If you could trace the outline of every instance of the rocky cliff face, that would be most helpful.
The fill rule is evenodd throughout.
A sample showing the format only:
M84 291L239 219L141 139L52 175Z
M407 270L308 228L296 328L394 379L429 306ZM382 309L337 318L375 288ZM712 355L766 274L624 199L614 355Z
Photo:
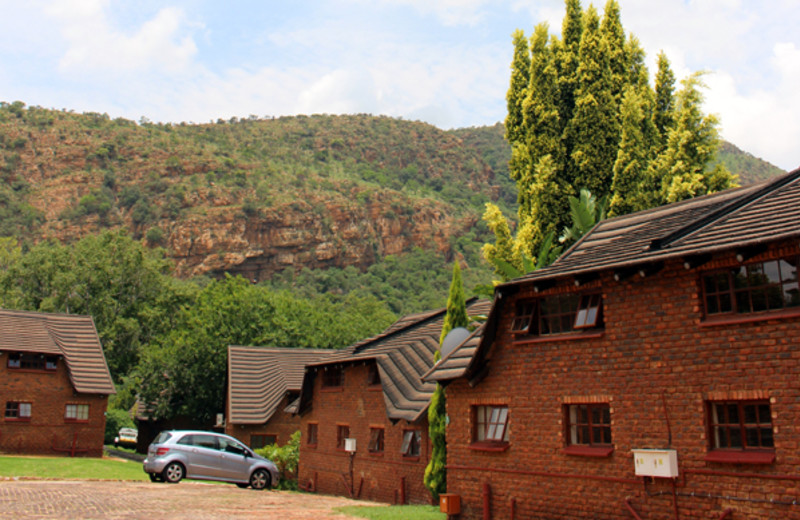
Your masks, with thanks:
M461 139L425 124L365 116L327 116L209 125L138 125L97 115L0 105L0 178L7 188L0 196L0 211L5 197L32 208L39 220L19 236L34 241L52 237L65 243L106 228L124 228L153 246L163 246L174 259L178 276L240 274L259 281L287 268L292 269L354 266L363 270L383 256L401 254L417 247L439 251L447 261L452 257L452 239L472 229L479 222L484 200L498 198L492 170L476 151L465 150Z

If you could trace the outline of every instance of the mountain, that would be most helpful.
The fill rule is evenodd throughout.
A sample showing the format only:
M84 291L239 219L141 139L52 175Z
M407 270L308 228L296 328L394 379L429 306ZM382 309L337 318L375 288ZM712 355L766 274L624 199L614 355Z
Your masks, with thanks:
M157 124L110 118L104 114L49 110L17 103L0 103L0 236L15 236L32 243L48 237L67 242L106 228L123 228L152 246L164 246L175 261L178 276L241 274L253 280L267 279L285 270L355 267L361 271L385 257L422 249L434 252L448 262L457 257L476 267L480 244L492 238L480 219L486 202L495 201L509 217L516 214L516 186L508 175L509 148L503 137L503 125L444 131L425 123L365 115L233 119L205 124ZM774 175L780 170L726 143L719 157L745 184Z
M179 276L232 272L259 280L285 269L355 266L362 269L382 258L422 248L436 251L448 260L460 253L451 243L455 237L477 232L485 203L493 199L505 207L515 199L509 182L498 183L493 170L475 147L466 146L458 135L418 122L363 115L294 117L221 121L207 124L158 125L111 118L101 114L82 114L31 107L18 103L0 105L0 235L15 235L34 242L48 236L65 242L107 228L125 228L151 245L164 246L174 259ZM474 236L476 244L489 236Z

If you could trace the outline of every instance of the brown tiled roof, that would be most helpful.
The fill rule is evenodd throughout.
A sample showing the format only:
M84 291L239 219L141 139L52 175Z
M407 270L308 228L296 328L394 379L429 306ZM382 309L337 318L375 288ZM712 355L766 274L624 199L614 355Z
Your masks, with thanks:
M451 380L460 377L464 375L469 365L480 342L485 325L481 325L463 342L433 366L428 372L423 375L423 379L427 381L436 381Z
M430 381L448 381L465 376L475 376L494 338L498 317L503 311L504 293L514 291L518 285L589 275L610 270L624 272L676 258L697 258L721 251L753 248L768 243L800 236L800 168L790 173L767 182L722 192L602 221L551 265L498 286L495 300L486 325L423 377Z
M76 392L94 394L114 394L115 390L93 320L90 316L42 313L22 311L0 310L0 350L62 355L67 366L70 379Z
M287 392L300 390L306 364L320 361L337 351L322 349L278 348L228 346L228 422L236 424L263 424L272 417ZM293 412L290 403L288 412Z
M433 357L438 347L446 309L404 316L382 333L337 352L323 362L309 365L308 369L316 369L333 364L350 364L374 359L379 369L384 399L388 417L393 420L404 419L413 422L421 418L426 411L436 384L422 380L422 375L428 372L433 365ZM467 302L468 313L472 315L485 314L490 309L490 301L473 299ZM313 382L313 371L307 370L299 409L303 408L311 401L310 387Z
M580 275L612 269L623 269L675 258L706 254L727 249L749 247L769 241L800 236L800 169L767 182L741 188L733 189L603 221L551 265L509 282L504 285L515 285L532 281Z

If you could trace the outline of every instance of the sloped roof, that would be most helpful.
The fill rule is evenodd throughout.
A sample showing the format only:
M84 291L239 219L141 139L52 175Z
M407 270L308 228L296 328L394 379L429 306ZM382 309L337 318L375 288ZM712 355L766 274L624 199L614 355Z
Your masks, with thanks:
M309 369L315 369L334 364L348 364L374 359L379 370L387 414L391 420L404 419L413 422L418 420L426 411L436 384L422 380L422 375L428 372L433 365L434 354L438 349L446 309L433 311L406 316L396 322L382 333L337 352L322 362L308 365ZM473 298L466 303L469 315L485 314L490 308L490 301ZM299 407L303 409L311 399L310 387L314 379L308 369Z
M114 394L115 390L97 332L93 320L90 316L41 313L24 311L0 310L0 350L36 353L62 356L67 366L70 379L76 392L92 394Z
M800 169L775 179L743 188L733 189L615 218L602 221L578 242L548 267L511 281L503 285L516 285L533 281L585 274L611 269L627 268L677 258L711 253L727 249L754 246L765 242L800 236Z
M319 361L331 355L335 350L318 349L247 347L241 346L228 346L228 422L236 424L262 424L268 421L276 411L287 391L299 391L302 385L305 366L309 363ZM287 411L294 412L290 404Z
M485 326L459 346L423 377L430 381L447 381L474 374L494 339L499 314L503 312L504 294L513 292L521 285L589 275L609 270L623 272L672 259L685 258L700 258L716 252L753 248L772 242L800 237L800 168L788 174L763 183L726 191L602 221L551 265L498 286L494 303Z

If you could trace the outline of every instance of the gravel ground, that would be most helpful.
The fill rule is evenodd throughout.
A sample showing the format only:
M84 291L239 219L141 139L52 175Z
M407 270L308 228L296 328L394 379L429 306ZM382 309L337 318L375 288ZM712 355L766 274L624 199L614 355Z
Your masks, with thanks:
M355 520L355 517L334 513L333 508L346 505L380 505L374 503L329 496L282 491L256 491L225 484L210 484L185 481L175 485L160 483L117 481L0 480L0 519L224 519Z

